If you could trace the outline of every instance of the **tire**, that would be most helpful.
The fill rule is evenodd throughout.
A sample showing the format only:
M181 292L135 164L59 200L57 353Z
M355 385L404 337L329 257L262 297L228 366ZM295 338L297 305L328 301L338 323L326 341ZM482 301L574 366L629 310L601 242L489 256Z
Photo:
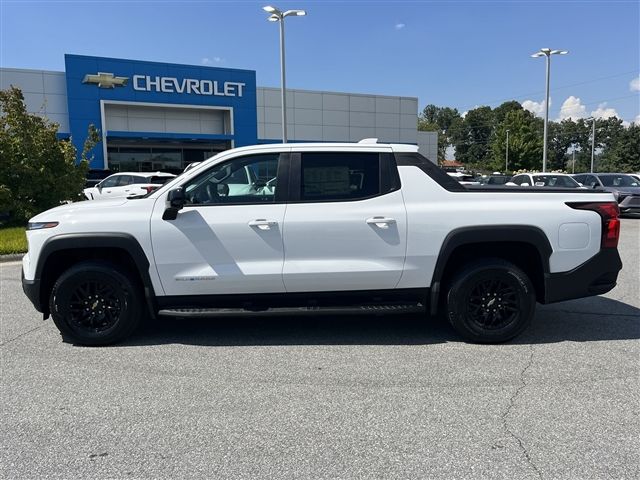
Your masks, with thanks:
M54 284L49 301L51 315L65 342L88 346L112 344L122 340L131 334L139 324L144 311L141 290L131 276L119 270L111 264L92 261L77 264L65 271Z
M447 317L452 326L465 340L476 343L499 343L512 339L521 333L531 324L535 311L536 295L532 282L524 272L512 263L496 258L490 258L477 261L461 269L454 275L447 292Z

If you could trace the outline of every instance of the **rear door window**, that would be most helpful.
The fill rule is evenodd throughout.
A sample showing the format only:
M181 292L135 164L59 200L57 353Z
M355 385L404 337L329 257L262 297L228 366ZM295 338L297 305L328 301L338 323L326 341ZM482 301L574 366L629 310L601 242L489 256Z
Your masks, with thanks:
M118 177L118 182L116 186L125 186L130 185L134 183L134 177L130 175L122 175Z
M356 200L376 196L381 193L380 174L380 153L355 152L351 153L337 152L303 153L301 159L300 199L308 202L323 201L341 201Z

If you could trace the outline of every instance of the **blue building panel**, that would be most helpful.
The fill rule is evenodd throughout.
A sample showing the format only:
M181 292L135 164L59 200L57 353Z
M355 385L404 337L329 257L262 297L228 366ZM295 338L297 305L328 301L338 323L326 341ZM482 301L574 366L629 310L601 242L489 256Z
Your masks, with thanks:
M74 55L65 55L67 93L70 130L74 144L80 153L85 140L89 124L94 124L98 129L103 130L100 105L101 100L201 106L230 107L233 112L233 135L213 136L209 138L223 137L234 141L235 146L251 145L257 142L256 71L222 68L202 67L143 61ZM103 148L96 148L91 168L102 168L104 164ZM195 138L190 134L162 134L170 139ZM99 73L110 74L97 78ZM101 78L104 84L99 86Z

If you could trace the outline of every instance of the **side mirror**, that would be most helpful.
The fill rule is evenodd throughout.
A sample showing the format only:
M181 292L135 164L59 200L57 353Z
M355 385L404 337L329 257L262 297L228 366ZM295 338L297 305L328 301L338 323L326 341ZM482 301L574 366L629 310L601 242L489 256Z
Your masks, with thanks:
M520 184L520 186L524 187L528 187L531 185L527 182L524 182Z
M181 186L172 190L168 193L166 202L167 206L163 214L163 220L175 220L177 217L178 211L184 207L185 201L184 191Z
M184 206L185 202L184 190L180 187L172 190L168 192L167 200L170 206L175 208L180 209Z
M599 184L598 183L594 183L592 187L593 189L597 189L599 188Z
M578 182L578 184L580 187L584 187L584 185L582 183Z

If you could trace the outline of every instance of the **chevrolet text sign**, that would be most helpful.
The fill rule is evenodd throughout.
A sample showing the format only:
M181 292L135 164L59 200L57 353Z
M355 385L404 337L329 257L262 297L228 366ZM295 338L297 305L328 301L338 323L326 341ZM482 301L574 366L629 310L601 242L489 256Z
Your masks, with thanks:
M133 88L138 91L153 91L167 93L176 93L180 94L185 93L201 95L208 95L234 97L242 97L245 83L235 82L223 82L201 79L180 79L173 77L166 77L142 75L133 75Z
M107 168L109 159L108 144L111 138L127 138L127 142L144 144L150 140L169 141L173 144L193 143L194 139L219 144L224 148L230 145L237 147L257 144L258 130L256 71L248 70L123 59L66 54L65 59L65 74L70 135L74 145L81 153L87 134L89 124L95 125L103 134L102 148L94 149L90 166L95 169ZM187 107L208 108L226 111L224 128L220 130L202 126L193 125L193 131L184 132L185 128L192 129L189 122L165 123L163 129L156 120L174 106L179 110ZM135 122L115 123L107 113L106 106L114 103L148 107L143 119L138 118Z

